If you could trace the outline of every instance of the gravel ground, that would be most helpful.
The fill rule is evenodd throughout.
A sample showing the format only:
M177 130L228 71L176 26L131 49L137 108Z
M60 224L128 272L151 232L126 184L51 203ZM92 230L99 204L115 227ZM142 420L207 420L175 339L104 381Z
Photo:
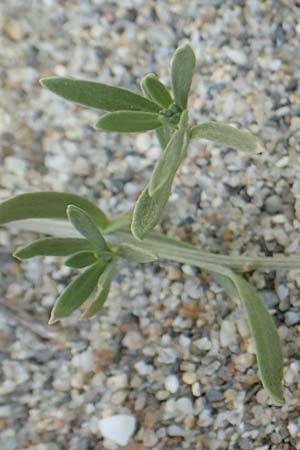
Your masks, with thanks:
M211 251L232 254L293 254L299 252L300 202L300 116L298 80L299 74L300 2L287 0L176 1L124 0L120 2L99 0L2 0L0 7L2 36L0 73L4 94L0 99L1 164L0 169L0 199L16 193L39 190L66 190L88 196L112 215L132 207L150 173L159 151L154 134L120 135L94 132L95 112L72 105L41 89L37 81L42 76L67 74L135 89L144 73L157 72L164 82L168 80L168 61L177 45L189 41L194 48L198 61L191 100L194 121L210 119L239 124L259 134L267 151L254 159L206 143L194 144L179 174L161 227L167 234L192 241ZM29 232L14 234L0 229L1 298L0 321L0 448L4 450L101 450L185 449L277 450L300 449L299 382L300 362L299 339L300 324L299 276L295 273L254 273L253 279L275 316L284 344L286 406L273 408L258 380L253 345L242 310L207 276L190 267L156 263L144 266L124 267L114 281L110 297L101 317L80 324L75 316L50 328L47 319L55 298L72 275L69 269L62 267L59 258L46 258L20 264L10 256L12 248L35 237Z

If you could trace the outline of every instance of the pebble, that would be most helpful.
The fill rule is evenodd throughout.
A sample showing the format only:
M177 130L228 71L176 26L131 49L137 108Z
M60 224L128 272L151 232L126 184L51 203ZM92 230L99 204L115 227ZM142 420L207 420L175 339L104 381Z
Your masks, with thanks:
M222 347L229 347L234 344L236 343L236 334L235 327L234 323L228 320L223 320L221 324L220 335L220 343Z
M172 393L172 394L176 393L179 388L180 384L177 376L175 375L170 375L166 377L164 385L168 392Z
M281 199L278 195L271 195L266 199L265 204L266 211L271 214L274 214L282 212L283 208L283 203Z
M120 373L120 374L115 375L108 378L107 381L107 385L112 391L116 391L120 389L126 388L128 385L128 375L124 373Z
M291 311L287 311L284 315L286 325L289 326L289 327L297 324L300 323L300 314L297 312Z
M131 330L133 331L128 331L122 341L123 346L133 351L136 351L142 348L144 344L144 341L142 335L137 331Z
M136 419L134 416L126 414L117 414L99 420L99 429L102 435L107 439L121 446L125 447L130 441L135 431L136 427Z
M169 427L168 425L167 431L168 435L172 437L184 437L186 434L185 430L179 426L175 425L170 425Z

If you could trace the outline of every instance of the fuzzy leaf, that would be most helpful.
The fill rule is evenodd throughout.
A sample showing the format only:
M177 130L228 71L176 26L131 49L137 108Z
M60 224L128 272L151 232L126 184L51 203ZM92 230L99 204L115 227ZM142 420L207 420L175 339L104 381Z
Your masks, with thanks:
M97 260L94 253L90 251L80 251L78 252L73 254L66 260L64 264L69 267L76 268L82 268L93 264L98 261Z
M93 246L86 239L76 238L60 238L50 237L48 238L40 239L18 249L14 252L14 256L19 259L26 259L31 258L37 256L67 256L79 251L88 250L92 250Z
M57 95L76 103L86 106L107 111L113 111L126 110L137 111L158 112L160 109L157 104L146 98L125 89L108 85L101 83L65 77L55 77L44 78L40 80L41 85Z
M273 318L269 313L263 301L260 297L255 287L248 283L245 279L235 274L232 279L246 310L250 328L256 345L257 358L259 370L263 384L270 397L278 404L284 404L282 384L283 372L283 358L280 340Z
M98 279L105 268L102 264L97 262L87 269L70 283L57 300L51 313L49 324L54 324L57 320L68 316L81 306L86 299L92 294L97 284Z
M231 126L218 122L207 122L194 127L190 131L190 140L198 138L211 141L245 152L257 153L261 153L263 149L256 136L247 131L240 130Z
M158 223L162 216L170 194L172 183L171 181L168 185L164 186L164 188L157 194L150 196L147 186L141 194L137 201L135 205L131 227L131 230L134 237L139 240L143 239Z
M88 241L92 243L96 249L109 252L110 250L105 240L96 224L93 220L85 211L78 207L70 204L67 208L67 214L69 219L73 225L81 235L85 237Z
M100 117L96 124L96 128L103 129L108 131L125 132L143 132L158 128L162 126L162 123L158 119L158 115L154 113L145 112L129 111L120 111L108 113Z
M140 263L148 263L154 261L158 259L157 255L151 251L147 249L141 248L137 246L130 244L121 244L119 248L119 255L124 258L131 262Z
M153 101L158 104L162 108L167 108L174 102L168 90L167 89L154 74L148 74L143 78L141 82L141 86L147 98Z
M112 280L115 274L116 270L115 264L111 262L105 269L101 275L98 282L98 289L96 294L96 298L90 302L81 316L80 319L83 320L87 319L93 316L99 312L103 306L108 296Z
M87 199L77 195L73 194L58 192L33 192L35 193L22 194L11 198L1 203L0 204L0 225L14 221L33 218L36 219L40 218L55 219L67 219L66 209L70 203L81 208L92 217L95 222L102 228L105 228L109 223L108 219L102 211L95 205Z
M173 180L179 167L186 155L188 143L188 130L181 128L174 133L171 138L168 144L157 163L154 169L149 185L149 195L152 196L159 191L166 185L168 185L173 182Z
M157 129L156 132L157 137L160 145L163 151L167 146L168 142L169 142L172 135L175 131L175 129L170 127L164 126L162 127Z
M196 61L194 53L192 49L189 45L184 45L176 50L172 59L171 66L171 77L174 97L176 104L182 109L186 109L188 97L191 85Z

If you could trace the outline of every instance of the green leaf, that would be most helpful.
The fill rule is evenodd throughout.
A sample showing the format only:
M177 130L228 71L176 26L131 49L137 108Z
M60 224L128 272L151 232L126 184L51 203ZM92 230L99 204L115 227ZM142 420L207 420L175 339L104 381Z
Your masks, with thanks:
M162 127L157 129L156 132L157 137L160 145L163 150L166 148L169 141L172 135L175 131L175 129L170 127L164 126Z
M129 244L121 244L119 248L119 255L124 258L131 262L140 263L148 263L154 261L158 259L157 255L151 251L147 249L142 248L135 245Z
M125 89L108 85L101 83L65 77L49 77L40 80L41 85L57 95L76 103L86 106L107 111L113 111L126 110L137 111L158 112L160 109L157 104L146 98Z
M186 109L188 97L191 85L196 61L194 53L192 49L188 44L177 49L172 59L171 64L171 76L174 98L177 105L183 109Z
M58 192L33 192L35 193L22 194L9 199L1 203L0 204L0 225L14 221L35 218L60 219L66 219L67 217L66 210L68 205L71 204L78 206L88 213L101 228L105 228L109 223L109 221L103 212L98 207L88 200L80 196L73 194Z
M76 238L60 238L50 237L48 238L40 239L33 242L25 246L18 249L14 252L14 256L19 259L26 259L31 258L37 256L67 256L79 251L88 250L92 250L93 246L86 239Z
M85 211L78 207L70 204L67 208L67 214L69 219L78 232L86 238L90 242L94 245L96 249L109 252L110 250L106 242L99 229L94 221Z
M233 292L229 285L223 285L230 295L237 293L245 307L251 332L255 342L256 348L258 366L263 385L272 400L277 404L284 404L282 384L283 374L283 358L280 340L273 318L269 313L264 303L255 287L248 283L243 277L238 275L231 271L228 271L230 280L228 281L233 283L234 290Z
M263 151L262 147L256 136L247 131L243 131L223 123L217 122L207 122L194 127L190 131L190 140L198 138L211 141L245 152L259 153Z
M187 129L181 128L174 133L171 138L166 148L162 154L155 167L149 185L149 195L152 196L159 191L166 185L172 183L178 169L183 160L186 156L189 139L189 134Z
M105 268L104 272L100 276L98 284L98 288L95 299L90 302L81 316L80 319L83 320L90 318L99 312L103 306L108 296L112 280L116 272L116 268L115 263L111 263Z
M105 268L102 264L97 262L86 270L70 283L57 300L51 313L49 324L54 324L57 320L68 316L81 306L86 299L92 294L97 284L98 279Z
M158 119L158 115L154 113L131 111L120 111L116 112L108 113L100 117L96 124L96 128L103 129L108 131L125 132L143 132L158 128L162 126L162 123Z
M131 230L134 237L139 240L143 239L158 223L162 216L170 194L172 183L171 181L168 185L164 186L164 188L157 194L150 196L147 186L141 194L137 201L135 205L131 227Z
M73 254L66 260L64 264L69 267L76 268L82 268L93 264L98 261L97 260L94 253L90 251L80 251L78 252Z
M148 74L143 78L141 82L141 86L147 98L153 101L163 108L167 108L174 102L169 92L166 87L162 84L156 75L152 74Z

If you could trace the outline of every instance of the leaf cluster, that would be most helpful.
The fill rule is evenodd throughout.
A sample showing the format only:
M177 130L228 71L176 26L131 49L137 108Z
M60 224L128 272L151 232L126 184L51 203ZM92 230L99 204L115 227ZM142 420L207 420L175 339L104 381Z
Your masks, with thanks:
M168 201L176 174L187 155L190 142L196 139L209 140L244 152L257 153L262 149L256 137L250 133L222 123L211 121L192 126L189 121L188 99L196 63L194 52L188 44L177 49L172 59L170 72L171 90L166 87L155 74L148 74L141 81L142 94L98 82L62 77L43 78L40 83L50 91L72 102L104 112L95 123L96 129L118 132L143 132L155 130L162 151L155 165L150 179L137 200L133 211L111 220L95 205L88 200L74 194L55 192L40 192L19 195L0 203L0 225L26 219L69 220L79 237L48 237L37 240L16 250L14 254L19 260L44 255L65 257L65 265L81 271L59 296L51 312L49 324L68 316L79 308L83 309L80 319L87 319L99 313L106 300L120 260L138 263L146 263L161 258L194 265L209 272L228 293L240 299L245 309L256 346L257 359L262 382L273 401L278 404L283 403L282 384L283 360L279 337L274 322L257 291L235 268L234 258L227 257L225 268L219 261L217 256L195 251L192 247L151 232L161 219Z

